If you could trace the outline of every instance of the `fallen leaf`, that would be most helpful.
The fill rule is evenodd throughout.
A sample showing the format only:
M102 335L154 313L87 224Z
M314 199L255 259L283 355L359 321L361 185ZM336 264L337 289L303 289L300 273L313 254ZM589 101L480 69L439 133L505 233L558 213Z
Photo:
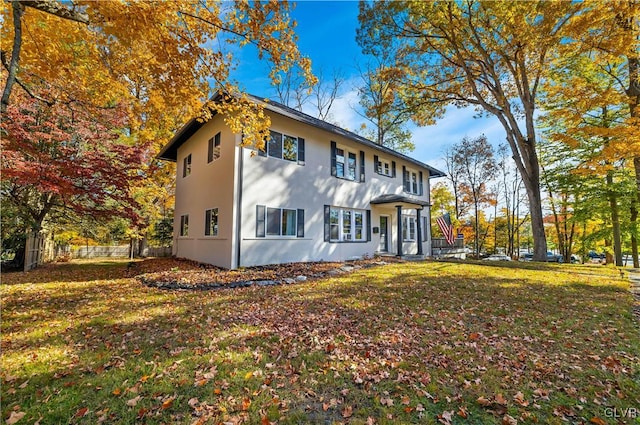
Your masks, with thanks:
M8 425L12 425L16 423L25 416L25 412L17 412L13 411L12 413L11 411L10 417L6 420L6 424Z
M135 398L131 399L126 402L127 406L128 406L132 407L137 405L138 402L141 398L141 396L136 396Z
M84 407L80 409L75 413L74 417L79 418L83 417L87 414L89 409L86 407Z
M244 398L242 402L242 410L244 411L248 410L251 405L251 400L247 398Z
M598 425L606 425L606 421L598 417L594 417L590 419L590 423L592 423Z
M482 396L480 396L477 400L476 399L477 403L484 407L486 407L492 404L490 400Z
M518 421L514 418L509 415L505 415L502 420L502 425L517 425Z
M171 407L173 403L174 399L174 397L172 397L166 400L162 403L162 410L165 410Z
M344 418L348 418L352 416L353 412L353 408L350 406L345 406L343 410L342 411L342 415Z
M496 395L495 400L496 403L503 406L507 405L507 401L501 393L500 393Z
M116 396L120 395L121 393L121 389L119 388L117 388L113 390L112 394Z

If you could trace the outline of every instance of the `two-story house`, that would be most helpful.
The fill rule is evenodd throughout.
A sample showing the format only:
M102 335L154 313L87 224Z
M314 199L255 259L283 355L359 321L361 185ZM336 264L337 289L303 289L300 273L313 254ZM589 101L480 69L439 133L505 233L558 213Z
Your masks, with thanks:
M160 152L159 158L177 162L176 195L173 250L176 256L228 268L292 262L321 261L341 261L380 254L429 256L431 251L429 179L445 175L428 165L375 143L353 133L275 102L252 97L253 101L263 104L271 120L271 137L260 152L241 146L242 134L233 134L220 115L215 115L207 122L189 121Z

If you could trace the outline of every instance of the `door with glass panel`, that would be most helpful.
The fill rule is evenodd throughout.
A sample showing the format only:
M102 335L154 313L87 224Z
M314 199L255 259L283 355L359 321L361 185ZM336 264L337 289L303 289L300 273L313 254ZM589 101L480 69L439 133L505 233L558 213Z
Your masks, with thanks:
M388 216L380 216L380 241L379 252L388 252Z

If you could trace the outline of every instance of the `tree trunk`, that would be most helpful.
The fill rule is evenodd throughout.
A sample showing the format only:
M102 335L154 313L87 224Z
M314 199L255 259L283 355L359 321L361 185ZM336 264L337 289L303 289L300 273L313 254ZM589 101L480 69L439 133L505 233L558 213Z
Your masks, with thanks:
M621 245L621 237L619 213L617 199L617 197L612 187L613 183L612 171L608 172L606 177L607 189L611 213L613 236L613 243L615 262L615 266L623 267Z
M13 12L14 34L13 44L11 58L8 70L8 74L0 103L0 112L5 113L7 109L12 88L16 80L22 40L22 32L21 19L24 12L24 6L14 0L11 4Z
M637 222L638 212L638 205L640 202L640 156L634 158L634 165L636 182L637 194L637 201L634 200L631 205L631 236L632 254L633 264L634 268L640 268L639 260L638 247L638 226Z

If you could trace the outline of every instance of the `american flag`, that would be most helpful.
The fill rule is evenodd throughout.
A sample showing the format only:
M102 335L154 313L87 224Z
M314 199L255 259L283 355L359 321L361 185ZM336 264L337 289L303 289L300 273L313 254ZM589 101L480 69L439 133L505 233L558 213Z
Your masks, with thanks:
M446 240L449 245L454 245L454 238L453 227L451 223L450 215L451 214L447 213L437 218L436 221Z

